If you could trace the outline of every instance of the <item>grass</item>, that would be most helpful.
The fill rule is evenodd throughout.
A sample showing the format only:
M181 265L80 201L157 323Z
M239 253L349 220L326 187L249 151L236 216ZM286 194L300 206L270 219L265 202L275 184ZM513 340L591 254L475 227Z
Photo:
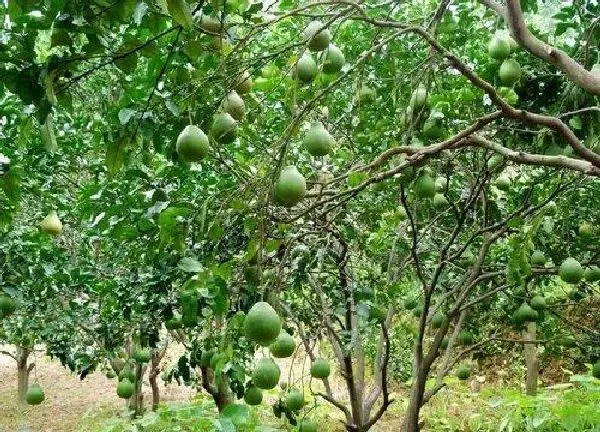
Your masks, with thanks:
M148 432L169 430L210 432L220 420L210 398L200 395L189 398L196 392L175 386L160 389L165 401L158 414L150 413L133 424L122 417L124 402L115 395L115 381L106 379L102 374L95 374L82 382L55 363L43 358L38 364L37 376L46 393L46 402L33 408L16 403L14 365L8 363L0 368L0 404L2 411L0 418L0 432L116 432L138 430ZM521 390L519 382L505 385L484 384L481 393L472 393L467 385L452 377L447 377L448 386L435 396L423 410L424 432L600 432L600 382L588 376L572 376L572 382L542 389L537 397L526 397ZM255 431L294 430L285 419L276 419L271 408L278 395L278 390L268 391L262 405L248 410L246 427L238 428L237 432ZM399 430L407 402L407 389L402 385L393 396L395 401L381 420L371 431L375 432L395 432ZM316 403L309 397L309 415L318 421L320 430L331 432L343 432L342 416L338 410L323 402ZM198 429L200 422L193 419L203 419L202 429ZM256 426L260 424L265 425L261 430ZM149 394L144 399L149 402Z

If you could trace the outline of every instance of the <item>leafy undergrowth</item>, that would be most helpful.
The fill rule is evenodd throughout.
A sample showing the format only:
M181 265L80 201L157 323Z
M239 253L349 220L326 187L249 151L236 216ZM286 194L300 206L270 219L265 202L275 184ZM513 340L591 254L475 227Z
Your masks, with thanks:
M574 376L571 383L561 384L541 390L537 397L529 397L517 389L498 388L491 386L478 393L472 393L466 385L453 381L435 397L423 412L423 432L600 432L600 384L587 376ZM97 418L94 427L86 426L82 430L98 432L157 432L165 430L187 432L259 432L296 431L286 420L278 420L273 415L269 404L249 408L243 405L235 405L219 416L211 400L198 395L191 403L171 403L162 405L157 413L148 413L143 417L132 422L122 419L112 418L99 423ZM372 430L376 432L398 431L406 401L401 395L396 395L397 400L382 420ZM341 423L335 419L333 409L324 404L312 410L310 415L319 422L319 431L342 431Z
M480 393L470 393L465 385L453 385L439 394L424 411L425 431L493 432L560 432L600 432L600 383L589 376L574 375L570 382L545 388L534 397L526 396L521 390L489 387Z

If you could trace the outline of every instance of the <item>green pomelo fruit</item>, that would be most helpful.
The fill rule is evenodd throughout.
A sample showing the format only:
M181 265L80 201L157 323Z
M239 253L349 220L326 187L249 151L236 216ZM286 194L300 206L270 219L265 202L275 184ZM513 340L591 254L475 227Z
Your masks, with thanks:
M10 297L6 295L0 295L0 318L4 317L8 317L13 314L16 310L17 306L16 302Z
M495 182L495 185L499 190L506 191L510 190L511 183L510 179L507 175L503 174L499 176L498 177Z
M124 379L118 383L117 388L117 394L120 398L127 399L128 399L133 395L134 391L134 386L132 382L128 379Z
M488 44L488 54L493 58L497 60L503 60L507 58L510 54L511 49L510 44L505 38L494 36Z
M322 379L328 378L331 372L331 368L329 362L325 359L321 358L317 358L311 365L311 376L315 378Z
M200 21L200 28L209 33L216 34L221 34L225 28L225 23L222 23L220 19L212 16L202 14Z
M581 281L584 275L584 271L581 265L578 261L571 257L569 257L563 261L559 269L559 275L562 280L569 283L575 284Z
M151 357L151 353L149 349L138 349L140 350L136 350L133 356L134 359L139 363L146 363L150 361Z
M474 340L474 337L472 333L467 330L461 330L458 335L457 338L458 342L462 345L469 345L473 344Z
M296 75L299 80L305 83L309 83L313 81L316 76L318 72L317 64L316 63L310 54L304 54L298 61L296 67Z
M176 145L176 151L181 159L187 162L197 162L203 159L208 155L209 149L209 142L208 138L201 129L193 125L188 125L183 130L178 137Z
M456 377L460 380L464 381L468 379L471 375L472 372L470 367L466 365L460 365L456 372Z
M336 45L330 44L327 49L323 63L322 68L323 73L330 74L335 74L341 70L345 62L345 58L343 53Z
M436 208L441 209L446 208L449 204L447 199L443 194L437 193L436 193L433 199L433 203Z
M27 404L32 405L38 405L42 403L45 399L45 395L43 390L38 383L33 383L28 389L25 396Z
M107 378L110 379L114 379L117 375L115 371L111 369L109 370L107 370L106 375Z
M261 405L263 398L263 394L261 389L254 385L248 387L244 395L244 400L248 405L252 406Z
M271 358L264 358L259 360L251 376L253 382L258 388L266 390L273 389L278 384L280 376L280 368Z
M252 79L248 71L244 71L238 78L235 85L235 89L238 94L246 94L250 92L253 84Z
M303 393L297 389L290 389L287 394L285 403L286 407L290 411L299 411L304 406L305 402Z
M119 373L118 377L119 381L128 380L131 382L135 382L136 379L135 374L132 370L129 365L126 364Z
M228 113L236 120L241 121L245 116L246 111L245 104L243 100L235 90L228 93L223 102L223 107L224 111Z
M530 304L533 309L537 311L542 310L546 308L546 302L545 298L539 295L536 295L531 299Z
M275 186L275 196L278 202L287 207L292 207L302 200L306 193L306 181L302 175L295 166L288 166L283 169Z
M487 163L487 166L490 171L494 171L494 170L502 165L504 161L504 159L501 155L495 154L490 157L490 158Z
M309 154L313 156L326 156L330 151L335 141L321 122L314 122L309 130L305 135L303 143Z
M522 324L528 322L532 322L537 320L538 316L537 312L529 305L526 303L522 303L518 309L517 309L513 315L513 321L517 324Z
M447 316L442 312L438 311L434 315L431 320L431 327L434 329L439 329L445 322L447 318Z
M125 361L123 359L119 358L112 358L110 361L111 366L115 372L120 373L123 369L125 365Z
M245 333L246 337L262 346L267 346L274 342L279 336L281 329L281 321L276 311L267 302L258 302L252 306L245 319L244 324Z
M304 418L300 423L298 430L298 432L317 432L317 425L313 420Z
M63 226L61 222L58 217L56 212L51 212L41 221L40 225L40 229L44 232L53 236L60 235L63 229Z
M600 280L600 268L597 266L593 266L585 269L584 276L586 281L591 282L595 282Z
M311 51L320 51L325 50L329 46L331 38L331 34L329 29L325 28L322 22L314 20L310 22L306 28L304 32L304 41L308 42L308 46Z
M428 138L432 140L436 140L444 137L444 130L443 123L442 119L438 118L432 118L431 116L424 122L423 129L423 134Z
M429 199L434 198L436 190L435 182L429 174L425 173L419 176L415 181L413 187L413 191L416 197L423 199Z
M294 352L296 348L296 343L293 337L286 332L285 330L281 330L280 334L275 341L269 347L271 354L276 358L286 358L291 356Z
M223 143L230 143L234 141L237 135L237 122L230 114L226 112L222 112L215 115L211 129L211 134L214 139L218 142Z
M427 106L428 100L428 90L423 84L419 84L419 86L413 92L411 96L410 102L410 106L413 112L417 112Z
M512 59L505 59L500 68L499 73L500 81L502 85L507 87L511 87L519 81L521 77L521 69L519 63Z
M531 258L531 264L537 266L544 266L546 262L546 258L544 254L544 253L539 250L536 250L532 253Z

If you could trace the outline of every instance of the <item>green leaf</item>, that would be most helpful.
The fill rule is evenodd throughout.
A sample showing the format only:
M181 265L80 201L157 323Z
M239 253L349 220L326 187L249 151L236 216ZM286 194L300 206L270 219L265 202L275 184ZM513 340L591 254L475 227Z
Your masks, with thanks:
M115 140L107 140L106 155L105 161L109 176L111 177L115 175L122 167L124 163L125 157L125 152L130 142L129 136L124 135Z
M242 426L247 424L249 420L249 409L247 405L237 404L232 404L225 407L221 414L222 417L229 418L233 423L237 427Z
M203 267L201 263L195 258L189 257L183 257L178 264L178 268L185 272L192 273L197 273L202 271Z
M148 6L144 1L140 1L136 6L134 13L134 21L138 27L141 23L143 18L146 14L148 10Z
M41 138L44 145L46 151L53 153L58 149L57 142L54 130L54 126L52 116L50 113L46 118L45 122L41 127Z
M193 19L189 5L183 0L167 0L167 6L169 13L172 17L175 22L183 26L185 30L190 30L193 26Z
M569 120L569 124L572 128L577 130L581 130L582 126L582 122L580 117L578 116L574 116Z
M128 108L124 108L119 111L118 116L121 125L124 125L128 123L132 116L136 115L136 111Z

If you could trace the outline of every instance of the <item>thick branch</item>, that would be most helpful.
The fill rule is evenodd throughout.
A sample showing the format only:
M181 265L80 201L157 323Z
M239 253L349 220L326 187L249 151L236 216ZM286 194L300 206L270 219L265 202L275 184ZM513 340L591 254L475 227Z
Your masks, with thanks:
M507 0L505 8L507 21L513 37L517 42L534 55L553 65L564 73L570 79L576 84L594 95L600 95L600 76L586 70L584 66L580 64L563 51L542 41L533 35L528 29L523 17L520 0Z

